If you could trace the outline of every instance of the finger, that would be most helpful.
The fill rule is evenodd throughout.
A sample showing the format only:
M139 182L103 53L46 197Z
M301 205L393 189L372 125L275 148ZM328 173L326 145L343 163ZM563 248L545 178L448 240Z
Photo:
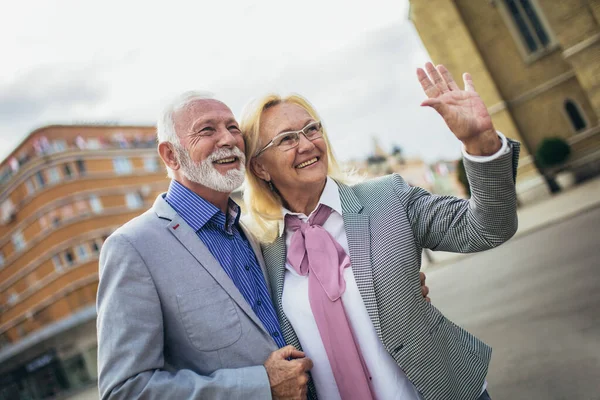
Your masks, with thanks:
M448 86L438 71L435 67L431 62L427 62L425 66L430 79L432 79L434 83L440 92L443 93L448 92L449 90Z
M437 87L433 84L423 69L419 68L417 70L417 76L422 88L426 95L430 98L439 96L441 94Z
M422 286L422 294L424 298L428 298L427 297L429 293L429 288L426 286Z
M295 359L297 358L301 358L306 357L304 353L298 350L293 346L292 345L288 345L284 347L276 351L276 352L281 359L286 359L291 358Z
M419 272L420 280L421 285L424 285L425 283L426 277L425 273L421 272Z
M437 66L437 69L448 86L450 90L454 91L459 90L460 90L459 86L457 85L453 77L450 72L445 66L441 64Z
M293 360L291 361L294 362L299 363L302 367L304 371L308 371L312 369L313 367L313 363L311 359L307 357L303 358L301 358Z
M427 298L426 296L425 301L430 303L431 301L431 300L428 296Z
M470 91L475 92L475 88L471 75L468 73L464 73L463 75L463 79L466 91Z

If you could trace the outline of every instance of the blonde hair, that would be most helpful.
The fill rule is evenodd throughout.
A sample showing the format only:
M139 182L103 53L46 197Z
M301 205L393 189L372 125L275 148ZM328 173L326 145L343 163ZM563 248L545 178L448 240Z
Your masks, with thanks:
M246 180L243 197L247 208L250 221L249 228L262 242L271 242L277 238L279 223L282 219L281 209L282 205L282 199L276 192L271 190L268 183L255 174L250 164L262 144L259 139L259 135L261 127L261 117L266 110L279 104L286 103L298 105L308 112L313 119L319 121L320 117L312 105L304 98L296 93L283 97L276 94L269 94L250 103L243 110L240 127L244 137L246 150ZM349 183L354 180L352 174L342 170L339 165L332 150L325 127L323 125L323 138L326 142L328 158L328 176L342 183Z

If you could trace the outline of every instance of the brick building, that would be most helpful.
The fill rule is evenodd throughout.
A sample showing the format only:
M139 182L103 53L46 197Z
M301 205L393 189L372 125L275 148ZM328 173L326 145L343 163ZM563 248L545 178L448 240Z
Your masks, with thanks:
M524 144L519 170L518 191L522 201L541 196L546 189L531 156L544 138L554 136L562 137L570 143L573 153L568 166L582 173L591 166L597 166L600 152L600 127L598 120L600 113L600 0L410 0L410 17L433 61L445 64L457 79L466 70L473 75L477 89L488 106L497 129Z
M97 378L96 356L95 303L98 278L98 255L103 242L117 227L149 208L158 194L166 190L168 183L164 169L156 151L155 129L151 127L101 126L48 126L32 132L0 165L0 399L38 399L66 395L85 387L94 386Z

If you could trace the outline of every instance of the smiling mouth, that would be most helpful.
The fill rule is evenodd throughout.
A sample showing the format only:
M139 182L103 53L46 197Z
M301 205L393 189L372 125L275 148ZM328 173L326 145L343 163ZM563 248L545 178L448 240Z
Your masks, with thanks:
M297 169L301 169L311 165L317 162L319 159L320 158L316 157L297 165L295 168Z
M215 164L230 164L235 162L238 161L238 157L229 157L231 158L226 158L214 161Z

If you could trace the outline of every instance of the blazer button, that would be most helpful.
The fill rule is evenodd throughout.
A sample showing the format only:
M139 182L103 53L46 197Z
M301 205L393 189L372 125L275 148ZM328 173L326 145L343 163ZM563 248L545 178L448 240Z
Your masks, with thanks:
M395 351L393 352L397 353L401 350L402 350L404 346L402 345L404 344L401 344L393 350Z

